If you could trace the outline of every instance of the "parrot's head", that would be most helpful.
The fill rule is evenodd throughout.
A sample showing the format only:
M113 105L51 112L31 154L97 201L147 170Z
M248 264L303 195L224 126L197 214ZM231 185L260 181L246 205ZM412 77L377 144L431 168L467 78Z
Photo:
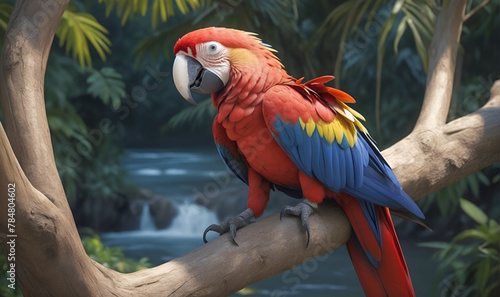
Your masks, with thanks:
M256 70L262 73L263 67L277 67L281 69L282 65L273 53L273 49L263 43L254 34L234 29L210 27L190 32L179 39L173 49L176 56L173 66L173 77L176 88L183 97L192 104L196 104L191 93L210 94L216 93L226 88L237 73L256 74Z

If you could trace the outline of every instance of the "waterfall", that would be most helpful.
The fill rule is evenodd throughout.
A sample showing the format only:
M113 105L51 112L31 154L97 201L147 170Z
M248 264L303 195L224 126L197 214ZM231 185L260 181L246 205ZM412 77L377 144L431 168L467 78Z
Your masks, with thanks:
M148 202L145 202L143 205L140 222L139 229L139 230L144 231L151 231L156 230L156 226L152 216L151 217L150 207Z
M212 211L202 206L192 203L187 202L177 205L178 212L171 224L168 228L160 230L157 229L153 218L151 215L149 203L145 202L143 205L140 219L139 230L137 231L155 231L156 236L160 235L164 236L185 237L197 237L201 235L207 226L218 222L216 214ZM153 233L147 232L148 235Z
M166 229L165 229L163 234L167 235L185 237L201 237L205 228L214 223L219 223L215 212L194 203L184 202L184 203L177 205L178 213L173 220L171 225Z

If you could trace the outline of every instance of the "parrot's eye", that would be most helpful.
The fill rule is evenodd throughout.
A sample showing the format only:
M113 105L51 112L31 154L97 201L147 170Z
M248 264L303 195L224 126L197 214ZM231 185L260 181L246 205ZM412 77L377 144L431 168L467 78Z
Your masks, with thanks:
M215 54L219 52L223 47L220 43L216 42L208 42L206 46L207 53L211 54Z

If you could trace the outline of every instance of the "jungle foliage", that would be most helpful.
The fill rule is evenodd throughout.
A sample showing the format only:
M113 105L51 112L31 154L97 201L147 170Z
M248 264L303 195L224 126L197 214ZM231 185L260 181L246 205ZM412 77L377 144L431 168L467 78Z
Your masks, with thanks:
M439 249L435 256L440 262L438 275L434 284L434 292L440 291L440 296L498 296L500 293L500 285L498 281L500 259L499 255L500 235L500 227L497 220L490 217L478 207L468 200L461 198L459 201L460 207L477 225L473 228L465 230L456 235L450 242L432 242L420 244L424 247Z

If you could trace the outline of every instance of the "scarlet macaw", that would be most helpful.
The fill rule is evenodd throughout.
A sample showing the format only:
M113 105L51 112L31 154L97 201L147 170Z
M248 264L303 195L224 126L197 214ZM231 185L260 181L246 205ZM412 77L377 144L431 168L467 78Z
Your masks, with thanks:
M205 94L212 94L213 105L218 111L213 123L213 132L217 148L226 165L243 181L249 185L247 209L235 218L230 218L218 225L210 225L205 232L215 231L221 234L230 232L234 242L236 230L248 224L251 218L261 216L268 202L270 190L276 189L296 198L307 199L294 207L288 206L283 208L281 215L300 216L304 227L309 235L308 217L325 198L333 198L344 210L354 230L348 242L347 247L366 296L415 296L410 277L391 219L389 208L402 215L419 221L425 217L416 204L402 189L396 177L360 121L365 119L346 104L356 101L345 92L323 85L335 77L323 76L305 83L288 75L281 63L270 46L261 42L254 34L232 29L211 27L194 31L179 39L174 48L175 58L173 72L176 88L187 101L195 104L190 91Z

